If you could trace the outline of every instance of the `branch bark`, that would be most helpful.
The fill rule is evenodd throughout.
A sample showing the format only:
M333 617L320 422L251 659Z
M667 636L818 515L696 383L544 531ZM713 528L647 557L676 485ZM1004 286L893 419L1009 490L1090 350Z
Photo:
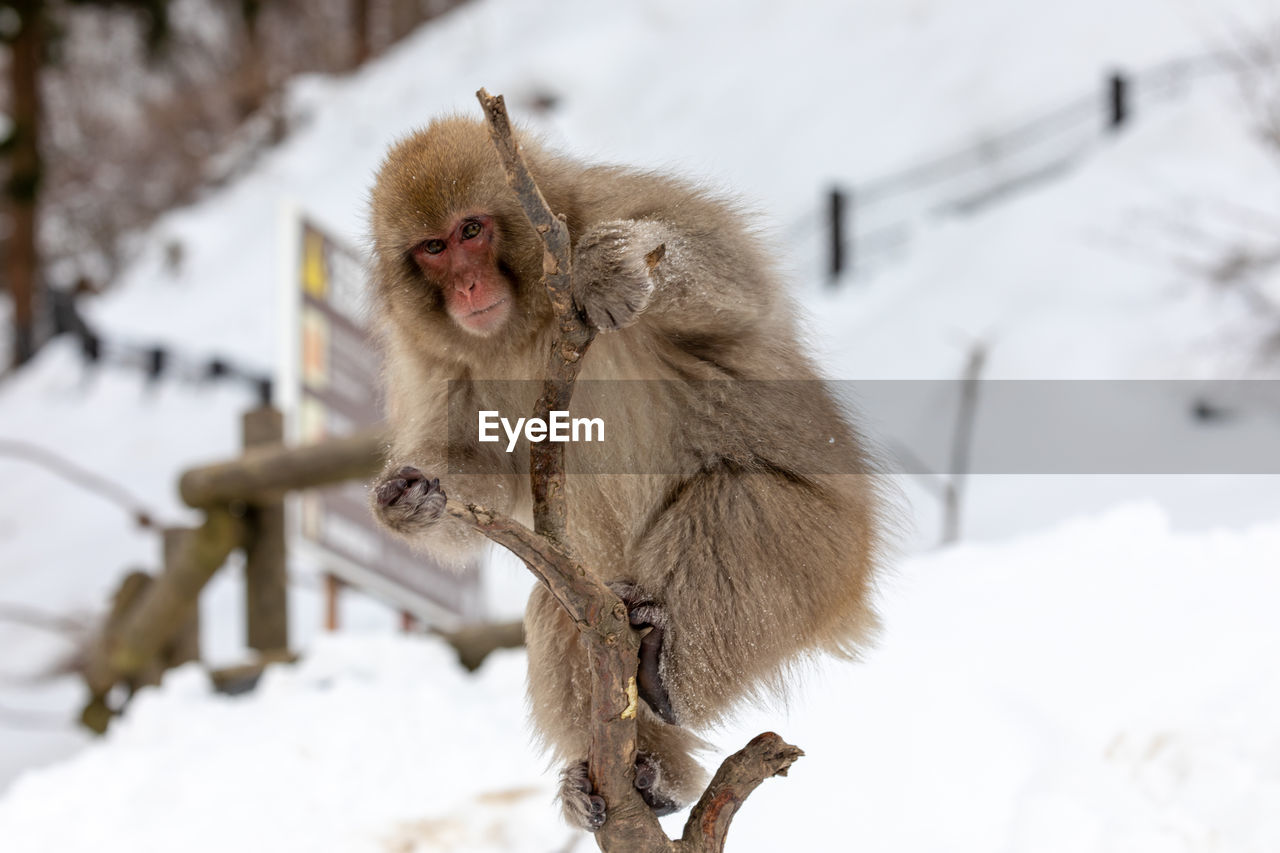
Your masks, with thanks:
M570 614L585 637L593 683L589 772L592 784L608 805L608 819L595 836L601 850L634 853L720 853L732 817L747 795L766 778L783 774L802 753L771 732L763 734L724 762L692 813L679 842L669 839L633 785L636 748L637 686L639 634L630 627L625 604L594 574L576 560L566 537L568 513L562 443L536 442L531 445L531 485L534 503L534 529L483 507L448 499L445 511L518 556ZM552 213L527 168L513 135L502 96L490 96L483 88L477 94L508 181L544 245L544 281L555 313L558 333L550 351L543 392L533 416L547 419L551 410L567 410L584 355L595 335L571 302L571 244L565 219ZM659 245L651 253L656 262L665 248Z
M476 94L486 115L490 135L504 167L508 183L514 190L528 219L538 233L544 245L543 278L557 322L558 334L550 355L543 393L536 406L537 416L545 418L551 410L567 410L584 354L594 338L595 330L586 324L572 303L571 280L571 242L565 217L552 213L528 169L514 139L502 96L491 96L483 88ZM557 442L531 443L531 483L533 491L535 530L564 545L567 505L564 495L564 444Z

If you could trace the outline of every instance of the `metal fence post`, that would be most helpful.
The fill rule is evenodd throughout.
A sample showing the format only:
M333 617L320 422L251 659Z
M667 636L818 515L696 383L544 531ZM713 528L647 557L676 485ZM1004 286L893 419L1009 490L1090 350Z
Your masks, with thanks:
M1107 127L1111 130L1115 130L1122 126L1129 118L1131 103L1131 87L1129 78L1121 72L1113 72L1107 79Z
M830 190L828 207L829 219L830 251L829 282L831 286L837 285L846 264L846 242L845 238L847 193L839 187L834 187Z

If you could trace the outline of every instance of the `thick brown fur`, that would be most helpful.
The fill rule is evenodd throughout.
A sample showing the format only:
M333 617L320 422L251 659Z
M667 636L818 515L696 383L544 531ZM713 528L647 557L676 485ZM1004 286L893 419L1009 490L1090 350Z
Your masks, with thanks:
M657 770L660 797L684 805L697 796L706 778L692 754L703 745L693 731L719 720L737 703L777 688L789 664L814 651L853 655L876 629L870 595L882 546L881 506L874 470L859 438L823 388L797 341L793 316L766 249L735 208L678 179L620 168L581 165L521 138L533 174L553 210L566 215L574 245L575 298L588 318L603 329L585 358L573 415L603 418L607 442L569 445L569 537L583 562L607 581L629 583L646 594L666 620L659 667L675 723L642 704L638 745ZM395 438L380 489L405 490L419 481L396 479L405 465L439 478L448 495L530 520L527 443L508 455L504 445L448 438L449 380L540 380L552 334L549 302L540 285L542 249L507 183L482 123L448 117L401 141L387 155L372 193L374 299L388 354L388 402ZM526 614L530 703L537 730L568 769L568 789L588 751L589 676L577 629L544 588L537 587ZM428 281L412 257L415 245L478 212L494 218L494 254L514 293L514 308L500 333L482 338L459 328L445 313L439 283ZM440 556L463 559L482 546L482 538L420 501L374 499L374 511L388 526ZM480 385L455 395L452 405L475 423L478 409L493 409L512 419L532 413L536 383ZM565 811L582 826L584 802L568 792ZM667 251L650 274L640 261L661 243ZM833 446L843 465L831 468ZM600 380L653 380L604 384Z

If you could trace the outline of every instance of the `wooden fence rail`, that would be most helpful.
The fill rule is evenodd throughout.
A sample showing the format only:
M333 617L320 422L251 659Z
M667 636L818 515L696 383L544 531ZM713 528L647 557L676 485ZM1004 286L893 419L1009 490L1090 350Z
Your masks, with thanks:
M234 692L251 688L266 663L295 659L288 646L286 550L283 499L288 492L372 478L381 468L388 437L378 429L298 447L284 446L280 412L267 406L248 412L244 418L244 454L237 459L190 469L181 475L178 489L185 503L204 512L204 521L198 528L165 530L164 568L155 578L138 571L126 577L83 666L91 698L81 714L83 724L102 733L124 703L111 697L122 686L127 697L141 686L157 684L164 670L199 658L198 602L201 591L237 547L245 552L247 645L258 652L258 661L211 674L217 687ZM432 631L455 647L462 665L474 670L495 649L519 646L523 641L520 621L466 626L452 632Z
M109 700L110 693L121 684L130 694L140 686L157 683L163 671L198 656L198 602L201 591L234 550L241 548L246 554L247 644L260 652L265 661L288 657L288 635L283 497L289 491L330 485L353 479L367 479L379 470L387 439L378 430L298 447L284 446L280 411L265 406L244 415L244 454L238 459L187 470L179 481L179 494L188 505L205 511L205 521L194 530L166 530L164 568L155 578L137 572L126 578L83 668L90 695L81 720L94 731L104 731L117 710Z
M373 431L297 447L271 446L254 446L237 459L189 470L180 477L179 492L184 502L193 507L203 508L236 502L249 503L276 500L289 491L324 486L350 479L369 478L379 470L387 438L381 431Z

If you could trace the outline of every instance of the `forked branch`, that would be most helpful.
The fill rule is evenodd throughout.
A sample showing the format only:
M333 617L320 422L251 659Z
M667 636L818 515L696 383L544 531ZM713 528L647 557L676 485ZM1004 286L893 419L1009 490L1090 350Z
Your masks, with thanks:
M593 681L589 767L591 782L608 805L608 819L595 836L602 850L632 853L717 853L722 850L731 818L748 794L766 778L783 774L802 753L771 732L763 734L725 760L692 812L680 841L669 840L633 785L636 744L638 634L630 627L625 604L594 574L577 561L565 536L567 515L563 444L552 442L531 443L531 484L534 502L534 530L486 508L448 500L446 511L521 558L583 630ZM491 96L482 89L477 94L509 182L544 246L544 281L555 313L558 333L550 351L544 387L533 417L547 419L551 410L567 410L582 360L595 334L571 302L571 242L564 217L553 215L527 167L511 129L502 96ZM649 254L651 265L661 258L665 247L657 245Z

